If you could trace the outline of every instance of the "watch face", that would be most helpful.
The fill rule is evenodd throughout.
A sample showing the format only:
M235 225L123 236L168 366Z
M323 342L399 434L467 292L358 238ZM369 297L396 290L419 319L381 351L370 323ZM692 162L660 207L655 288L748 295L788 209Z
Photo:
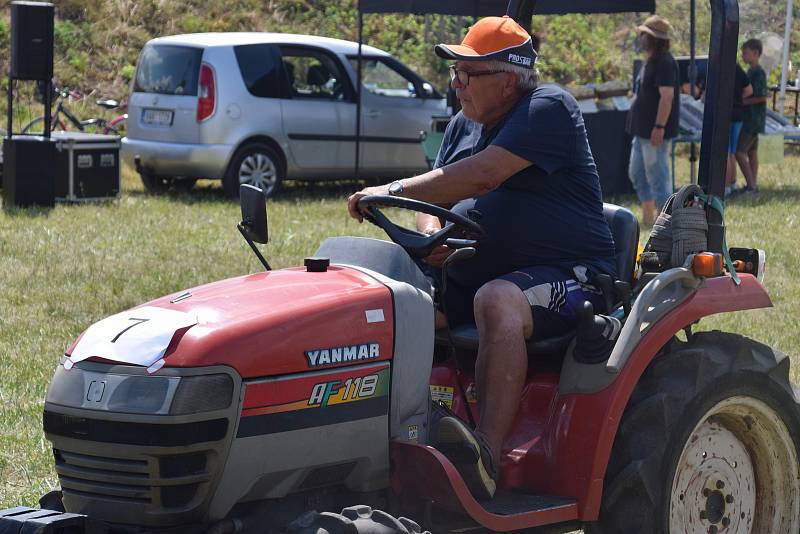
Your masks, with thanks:
M400 194L403 190L403 185L399 181L395 181L390 184L388 190L391 195L395 195Z

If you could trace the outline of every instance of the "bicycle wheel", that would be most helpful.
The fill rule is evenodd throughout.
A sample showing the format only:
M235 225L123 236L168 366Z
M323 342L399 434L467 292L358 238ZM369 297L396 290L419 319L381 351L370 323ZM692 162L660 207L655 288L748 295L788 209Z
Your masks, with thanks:
M22 128L21 133L24 134L40 134L44 132L44 116L39 116L31 121ZM65 123L59 119L51 123L51 132L58 131L68 131Z
M108 134L117 135L121 137L126 135L126 122L128 117L127 113L116 117L110 121L106 122L106 127L103 133Z

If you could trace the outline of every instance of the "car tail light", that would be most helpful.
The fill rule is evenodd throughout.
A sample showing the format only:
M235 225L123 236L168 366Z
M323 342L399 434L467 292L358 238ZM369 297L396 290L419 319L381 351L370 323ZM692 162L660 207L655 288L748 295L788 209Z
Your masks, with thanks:
M197 114L197 121L201 122L209 118L214 114L216 102L215 87L215 77L213 69L210 65L203 63L200 69L198 97Z

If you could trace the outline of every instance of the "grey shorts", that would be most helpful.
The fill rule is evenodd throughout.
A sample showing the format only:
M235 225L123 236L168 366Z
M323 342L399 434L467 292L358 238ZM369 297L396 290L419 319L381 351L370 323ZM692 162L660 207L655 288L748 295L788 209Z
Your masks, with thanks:
M533 339L544 339L565 334L577 327L577 309L587 300L593 304L596 314L604 311L604 302L600 291L589 284L579 282L575 273L566 268L546 266L534 266L520 269L497 278L511 282L520 288L530 304L534 327ZM480 287L464 287L450 280L448 284L446 298L448 323L452 326L474 322L473 305L474 297Z

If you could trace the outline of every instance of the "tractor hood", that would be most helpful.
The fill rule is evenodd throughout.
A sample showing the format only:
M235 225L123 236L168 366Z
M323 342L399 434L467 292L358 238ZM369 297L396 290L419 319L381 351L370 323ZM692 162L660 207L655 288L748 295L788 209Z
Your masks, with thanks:
M232 366L244 379L284 374L391 359L393 348L393 305L390 290L373 278L353 268L330 266L326 272L307 272L305 268L293 268L259 273L212 283L154 300L134 309L153 307L182 312L196 319L196 325L175 331L163 358L165 367L194 367L220 365ZM95 354L97 358L115 361L102 354ZM73 354L74 344L66 354Z

